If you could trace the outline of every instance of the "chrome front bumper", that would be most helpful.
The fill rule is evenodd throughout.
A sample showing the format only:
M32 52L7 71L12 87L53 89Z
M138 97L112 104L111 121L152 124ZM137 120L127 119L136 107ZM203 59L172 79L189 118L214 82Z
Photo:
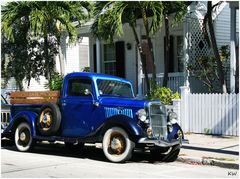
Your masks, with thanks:
M182 145L182 143L188 143L190 142L186 139L172 139L171 142L169 142L165 140L154 139L144 138L140 138L138 141L139 144L145 144L149 146L153 146L151 145L162 147L171 147L177 145Z

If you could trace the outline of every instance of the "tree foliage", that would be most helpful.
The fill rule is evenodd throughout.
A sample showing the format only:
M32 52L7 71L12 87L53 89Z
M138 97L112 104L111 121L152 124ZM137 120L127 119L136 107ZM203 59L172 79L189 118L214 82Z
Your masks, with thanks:
M20 20L28 25L29 29L34 36L41 37L46 34L50 32L54 32L55 36L59 38L62 31L67 31L69 36L71 40L75 40L77 38L77 34L76 27L80 26L84 22L88 19L89 15L85 14L90 11L91 5L90 3L82 1L50 1L52 2L44 1L17 1L15 2L11 2L7 3L7 5L2 7L2 30L6 35L8 39L14 40L13 32L15 24ZM72 22L77 20L78 24L77 25Z
M14 2L10 2L3 6L1 11L2 15L2 27L1 29L3 38L5 38L6 46L10 46L17 51L16 52L9 50L6 47L4 53L8 53L10 60L7 69L6 76L13 76L16 78L17 72L23 70L17 66L23 64L27 69L25 74L23 71L20 79L26 78L30 80L30 77L36 78L43 74L49 81L54 72L54 63L53 56L59 52L55 47L59 47L61 35L63 31L68 33L70 41L73 42L77 39L77 32L76 28L80 26L90 17L88 13L91 8L91 3L84 1L17 1ZM39 49L39 52L32 50L33 49ZM16 70L10 71L10 67Z
M56 40L53 36L49 35L51 40L49 40L49 50L48 59L45 59L44 48L44 42L33 38L30 34L26 32L27 30L26 23L21 25L17 25L14 29L13 34L15 41L13 42L2 36L2 40L1 49L2 54L1 58L2 64L1 73L6 82L12 77L14 77L16 81L18 89L23 90L23 85L22 83L25 79L28 83L29 86L31 78L39 80L39 76L43 75L45 76L49 73L53 73L55 68L54 69L55 64L54 57L58 52L58 48ZM49 70L46 66L50 67Z

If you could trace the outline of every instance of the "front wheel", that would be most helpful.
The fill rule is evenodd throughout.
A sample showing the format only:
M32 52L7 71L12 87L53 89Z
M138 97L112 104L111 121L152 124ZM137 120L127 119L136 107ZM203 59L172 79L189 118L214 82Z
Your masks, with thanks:
M162 148L158 148L150 151L152 156L154 160L159 160L167 162L175 162L173 161L177 160L178 156L180 152L180 147L179 145L175 145L177 146Z
M104 153L107 159L111 161L112 162L117 162L115 163L122 162L123 162L131 158L133 149L134 149L135 145L129 138L128 134L122 128L116 127L114 127L107 130L104 135L102 144Z
M24 122L19 124L15 131L15 138L14 136L15 144L16 146L19 151L24 152L29 151L32 147L33 145L33 141L30 127L28 123Z

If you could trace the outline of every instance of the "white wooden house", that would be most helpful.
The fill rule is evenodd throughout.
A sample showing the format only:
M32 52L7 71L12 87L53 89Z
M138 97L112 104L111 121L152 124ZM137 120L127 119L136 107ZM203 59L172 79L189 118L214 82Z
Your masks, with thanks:
M115 38L114 44L109 44L93 37L90 31L91 23L90 22L78 30L80 39L75 45L68 46L68 37L63 35L61 46L61 53L56 59L56 70L64 74L76 71L81 71L84 67L89 66L92 72L104 73L117 75L128 79L133 83L136 94L143 95L145 90L144 85L144 77L142 71L140 60L140 56L137 50L133 34L130 28L126 23L124 26L124 35L119 38ZM179 91L179 87L184 85L189 86L192 92L207 92L201 82L191 77L188 72L186 67L187 63L192 61L199 56L204 55L209 55L210 51L206 43L202 33L202 23L206 10L207 2L196 2L191 3L188 8L188 12L182 23L170 28L170 43L171 49L168 86L175 91ZM219 47L223 45L231 45L231 59L230 68L228 76L228 88L234 88L236 67L236 51L235 47L238 46L239 36L238 20L239 14L238 7L238 3L234 5L234 1L229 3L225 2L217 9L213 16L217 42ZM161 85L164 69L164 42L165 32L163 23L162 29L152 38L155 56L157 75L157 79ZM29 87L24 90L44 90L43 84L46 82L42 80L37 82L33 79ZM144 38L144 30L141 19L138 19L136 27L138 35L141 39L141 43L145 43Z

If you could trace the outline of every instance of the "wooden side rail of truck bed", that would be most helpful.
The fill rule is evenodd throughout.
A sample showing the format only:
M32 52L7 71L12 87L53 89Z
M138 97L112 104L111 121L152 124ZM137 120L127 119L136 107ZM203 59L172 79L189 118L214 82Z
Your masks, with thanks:
M58 91L18 91L16 92L12 92L10 96L10 103L13 104L45 104L50 102L55 103L57 103L58 99L60 95L60 92Z

